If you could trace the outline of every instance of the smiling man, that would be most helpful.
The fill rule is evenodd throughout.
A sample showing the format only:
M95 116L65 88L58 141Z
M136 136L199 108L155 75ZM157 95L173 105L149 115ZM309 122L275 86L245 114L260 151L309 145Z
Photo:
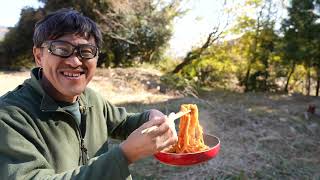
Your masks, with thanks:
M87 87L95 72L99 53L102 43L101 32L95 23L87 17L74 10L62 9L47 16L36 24L33 40L34 44L33 52L37 68L32 69L30 78L16 88L0 98L0 179L131 179L128 165L140 159L151 155L176 143L178 138L173 124L160 111L151 110L140 113L129 113L123 108L114 106L100 95ZM109 150L108 146L108 136L123 140L120 145ZM149 133L141 133L142 130L152 126L158 126L158 128Z
M34 54L37 65L43 69L43 73L44 75L41 82L42 86L50 96L57 100L69 102L75 102L78 95L82 93L92 78L96 69L98 51L98 47L96 47L94 37L82 37L76 34L68 34L56 39L43 42L41 45L34 47ZM47 49L47 52L43 53L43 49ZM67 60L62 60L60 59L69 59Z

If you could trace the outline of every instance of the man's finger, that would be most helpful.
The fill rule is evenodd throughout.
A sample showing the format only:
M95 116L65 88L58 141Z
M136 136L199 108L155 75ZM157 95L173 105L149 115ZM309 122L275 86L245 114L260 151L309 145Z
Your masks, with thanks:
M149 121L143 124L141 127L143 130L141 132L142 134L149 133L155 130L160 126L166 121L166 116L161 116L163 117L158 116L156 117L155 117Z

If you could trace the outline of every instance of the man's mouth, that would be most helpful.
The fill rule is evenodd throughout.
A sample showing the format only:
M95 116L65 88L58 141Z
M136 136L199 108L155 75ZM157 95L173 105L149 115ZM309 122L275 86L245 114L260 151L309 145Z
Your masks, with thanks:
M61 72L62 75L68 78L79 78L80 76L84 74L84 72Z

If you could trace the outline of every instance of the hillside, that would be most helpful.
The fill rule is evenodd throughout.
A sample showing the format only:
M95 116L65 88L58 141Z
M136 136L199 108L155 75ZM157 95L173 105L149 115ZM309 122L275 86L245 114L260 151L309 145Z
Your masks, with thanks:
M205 133L216 135L221 140L221 150L216 158L204 163L190 167L174 167L161 164L152 157L140 161L130 166L134 179L237 179L320 179L320 102L319 98L302 96L298 94L290 95L283 94L251 93L242 94L218 90L200 93L200 98L182 96L179 92L166 89L159 79L161 73L153 69L130 68L128 69L99 69L90 86L101 93L112 102L120 106L124 106L130 111L141 111L152 108L157 108L167 114L173 111L177 111L181 103L196 103L199 108L199 118ZM7 84L0 87L0 95L13 88L29 76L29 72L0 72L0 84ZM315 114L306 113L307 107L312 104L316 106Z

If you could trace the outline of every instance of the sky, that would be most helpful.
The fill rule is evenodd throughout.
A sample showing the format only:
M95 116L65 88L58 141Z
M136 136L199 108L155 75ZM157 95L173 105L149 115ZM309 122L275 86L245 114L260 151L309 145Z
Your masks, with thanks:
M189 11L183 16L174 20L174 33L172 38L169 43L170 47L168 53L173 56L183 56L194 46L202 42L207 35L218 22L220 20L219 13L221 14L221 3L224 0L187 0L182 6L183 9L189 9ZM18 21L20 16L20 12L23 7L28 6L36 8L43 5L36 0L10 0L0 6L0 26L13 27Z
M194 46L196 46L202 43L208 35L219 22L226 17L221 16L222 12L221 9L223 0L189 0L187 3L182 5L182 8L189 9L187 13L183 16L181 18L177 18L174 22L174 33L172 38L170 41L170 45L171 47L169 53L175 56L183 56Z
M38 1L39 0L9 0L4 3L1 4L0 9L0 26L11 27L13 27L18 21L20 17L20 13L22 8L28 6L37 8L38 7L41 5Z

